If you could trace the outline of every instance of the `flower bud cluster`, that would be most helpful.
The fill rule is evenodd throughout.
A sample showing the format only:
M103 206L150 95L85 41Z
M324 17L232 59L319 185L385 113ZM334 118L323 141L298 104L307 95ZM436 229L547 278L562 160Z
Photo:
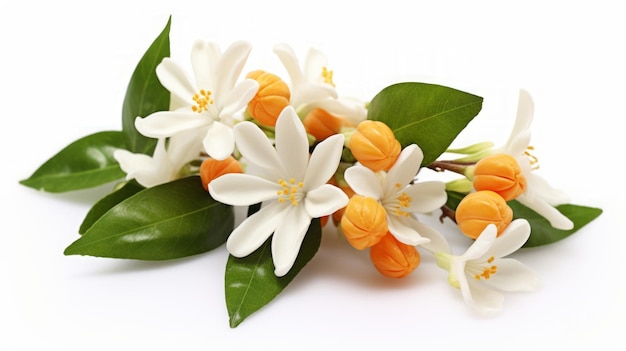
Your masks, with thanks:
M455 218L459 228L466 236L475 239L480 235L489 224L494 224L497 228L498 235L502 233L512 220L513 216L512 209L507 205L507 201L513 200L525 192L526 186L526 179L522 173L519 165L513 157L507 154L495 154L483 158L476 164L473 170L473 186L476 191L465 196L456 209Z

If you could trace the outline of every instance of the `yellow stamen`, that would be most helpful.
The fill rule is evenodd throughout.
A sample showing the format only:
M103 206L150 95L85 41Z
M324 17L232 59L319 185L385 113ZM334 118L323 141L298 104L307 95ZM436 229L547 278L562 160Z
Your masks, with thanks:
M293 206L297 206L299 201L301 197L300 194L300 189L304 186L303 182L297 182L292 177L288 182L282 179L278 179L277 183L281 186L282 190L277 191L278 199L279 202L282 203L287 200L290 201Z
M332 70L328 70L327 67L322 67L322 77L325 83L329 84L334 87L335 87L335 85L333 81L333 72Z
M493 275L497 273L497 266L495 265L489 265L491 266L486 266L482 267L482 271L473 275L476 280L481 280L482 277L486 280L490 279ZM491 264L495 259L495 257L491 256L486 262L486 263Z
M200 94L195 94L192 98L196 104L191 107L193 112L201 113L208 110L208 106L214 103L214 101L211 97L212 92L202 89L201 89L199 93Z
M530 152L534 152L535 148L532 146L530 144L524 152L524 155L528 158L531 165L531 170L535 170L539 169L539 159Z
M413 199L409 196L404 192L403 192L396 198L397 202L397 206L394 211L395 214L399 216L408 217L409 213L402 210L402 208L407 208L409 207L412 200Z

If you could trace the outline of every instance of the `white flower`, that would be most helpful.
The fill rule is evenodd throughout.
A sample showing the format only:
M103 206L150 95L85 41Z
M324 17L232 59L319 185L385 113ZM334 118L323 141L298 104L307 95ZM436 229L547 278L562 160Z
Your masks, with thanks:
M445 252L438 252L436 256L438 265L449 272L448 281L454 287L460 289L465 302L480 313L491 313L500 311L503 303L503 296L499 291L530 291L535 289L539 282L538 275L517 260L506 258L501 258L518 250L527 240L530 234L530 226L526 220L520 219L512 221L499 237L495 225L491 224L487 227L462 256L455 256Z
M373 198L379 201L386 211L389 231L397 240L408 245L420 245L432 251L438 251L447 250L448 244L440 233L432 228L417 221L411 214L418 213L427 213L438 209L445 204L447 197L444 183L437 181L413 182L422 162L423 154L418 145L412 144L403 149L395 163L387 173L383 172L374 173L371 169L356 164L345 171L345 179L350 186L357 194Z
M160 138L170 137L184 131L196 130L203 135L202 145L210 157L217 159L223 159L229 156L234 148L234 138L232 130L235 114L242 111L258 90L258 83L250 79L246 79L236 84L251 49L250 44L241 41L234 43L222 54L217 44L197 41L192 49L191 57L195 80L194 84L178 64L166 57L157 67L156 73L162 85L172 93L174 99L181 107L173 111L160 111L143 118L136 118L135 124L138 131L147 137Z
M547 219L554 228L565 230L569 230L573 228L573 222L568 218L553 207L568 202L568 196L563 192L552 187L540 176L533 172L535 164L537 160L530 152L533 148L529 145L531 136L530 127L533 118L534 108L534 104L532 98L528 92L520 89L517 117L512 131L508 140L502 147L493 149L492 153L506 153L516 158L520 166L522 172L527 181L527 187L524 193L515 199L522 204L533 210L543 217Z
M132 153L126 150L120 149L115 151L113 155L120 165L121 169L127 174L126 180L134 179L143 186L148 188L174 180L178 178L181 170L186 164L199 156L200 149L193 146L197 144L197 134L193 131L179 134L168 139L166 148L166 138L159 138L152 157L139 153Z
M299 252L300 247L312 219L331 214L347 204L349 198L338 188L326 183L336 171L341 155L344 139L343 135L334 135L317 145L309 159L309 147L305 129L292 107L286 107L279 116L276 123L275 146L255 124L248 122L237 124L234 129L237 146L243 157L260 170L258 175L242 174L227 174L212 181L209 185L209 192L215 200L231 205L242 206L265 202L258 212L244 220L230 235L227 242L227 250L236 257L244 257L255 251L273 234L271 248L276 276L283 276L291 269Z
M310 111L316 108L321 108L333 115L348 120L353 126L366 118L367 110L364 102L349 98L339 98L333 82L333 72L328 69L326 56L323 52L314 48L310 48L301 68L297 57L292 48L286 44L277 44L274 50L286 69L291 81L290 93L291 91L290 105L294 107L298 113L304 116Z

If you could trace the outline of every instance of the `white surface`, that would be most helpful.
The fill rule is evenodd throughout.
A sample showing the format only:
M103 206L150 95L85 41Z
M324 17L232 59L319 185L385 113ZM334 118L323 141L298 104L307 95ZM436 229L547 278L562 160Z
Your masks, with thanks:
M529 0L510 2L445 2L419 1L355 2L355 8L336 1L296 2L189 2L139 1L120 4L76 2L0 3L0 26L3 136L1 140L4 157L1 193L4 229L0 239L0 350L182 350L255 349L264 344L279 349L356 349L370 347L504 349L614 349L624 323L625 293L623 253L625 231L617 222L624 191L621 169L625 87L623 35L626 31L620 8L607 1L563 2L561 6ZM398 281L381 278L372 268L365 253L352 250L331 236L325 236L320 252L306 269L277 299L235 329L229 329L223 290L223 269L227 255L224 247L200 256L163 263L126 261L62 255L64 248L77 238L77 229L88 209L108 188L58 195L39 193L18 184L54 153L78 138L94 132L121 128L120 115L126 84L141 55L166 22L168 14L174 14L171 35L174 57L187 65L190 46L197 37L216 41L224 47L236 39L250 40L255 46L245 71L263 67L287 78L271 48L281 40L292 45L301 57L311 44L327 52L339 92L368 99L385 86L400 81L424 81L444 84L484 96L484 109L463 135L468 141L504 140L513 122L517 88L531 91L536 103L533 139L546 179L571 194L572 203L603 208L602 216L569 239L549 246L521 252L515 256L540 273L543 287L535 293L506 295L503 313L495 318L481 318L469 313L458 292L447 285L446 276L425 253L421 267L410 278Z

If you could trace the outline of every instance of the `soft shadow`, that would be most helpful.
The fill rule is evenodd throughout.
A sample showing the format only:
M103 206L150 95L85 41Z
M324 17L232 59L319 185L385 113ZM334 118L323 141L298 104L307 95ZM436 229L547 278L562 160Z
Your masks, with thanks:
M85 273L86 274L91 276L96 275L116 275L150 271L154 270L158 270L191 263L201 259L211 252L200 254L192 256L174 259L157 261L151 261L128 259L113 259L107 260L106 265L99 266L93 270Z

